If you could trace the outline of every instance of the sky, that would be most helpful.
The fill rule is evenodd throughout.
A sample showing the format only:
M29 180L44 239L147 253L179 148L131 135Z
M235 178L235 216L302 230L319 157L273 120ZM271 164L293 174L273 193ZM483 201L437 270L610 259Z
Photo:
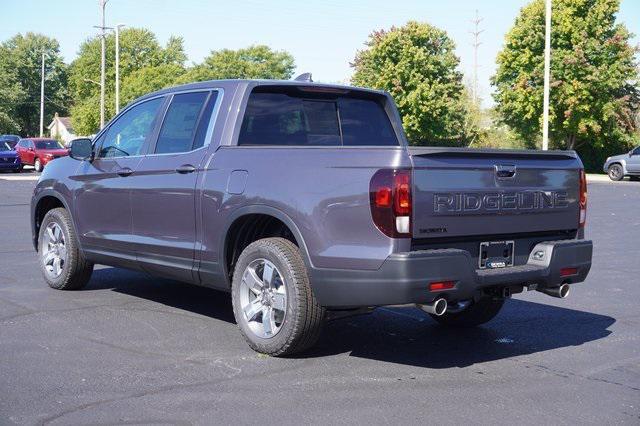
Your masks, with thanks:
M297 67L296 73L312 72L315 81L347 83L352 73L350 64L373 30L400 26L410 20L425 21L445 30L456 43L456 52L461 61L461 68L469 82L473 73L472 21L477 10L482 20L479 50L479 92L485 106L492 105L490 79L495 71L495 59L503 44L504 37L527 0L273 0L266 1L252 0L219 1L215 0L109 0L106 9L106 26L113 26L118 23L147 28L154 32L162 44L172 35L182 36L189 62L199 62L213 50L224 48L236 49L255 44L265 44L277 50L286 50L294 56ZM69 63L75 58L80 42L95 34L93 26L100 24L99 0L0 0L0 42L20 32L35 31L55 38L60 42L63 59ZM634 34L640 34L640 0L622 0L618 20L625 23ZM640 44L640 37L636 36L633 43Z

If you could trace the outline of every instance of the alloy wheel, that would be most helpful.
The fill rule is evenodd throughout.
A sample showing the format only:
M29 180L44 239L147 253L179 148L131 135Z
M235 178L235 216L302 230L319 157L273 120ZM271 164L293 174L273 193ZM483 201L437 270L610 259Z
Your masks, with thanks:
M622 176L622 169L619 165L614 165L610 167L609 172L609 176L614 180L619 180Z
M282 328L286 316L287 306L286 284L283 276L273 263L265 259L256 259L245 268L240 286L240 305L244 319L247 323L250 330L257 336L265 339L274 337Z
M46 272L51 278L55 279L59 277L65 267L67 260L67 252L64 233L58 223L52 222L47 226L43 235L41 250L42 260L44 264Z

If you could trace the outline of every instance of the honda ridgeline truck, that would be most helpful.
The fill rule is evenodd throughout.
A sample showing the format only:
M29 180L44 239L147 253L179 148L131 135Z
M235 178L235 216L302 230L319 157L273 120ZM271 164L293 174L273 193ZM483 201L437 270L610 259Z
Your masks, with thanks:
M33 243L38 252L44 279L53 289L81 289L89 280L95 263L133 269L159 276L231 292L234 315L241 332L253 350L274 355L292 354L311 347L317 339L325 317L390 305L416 305L443 325L476 326L492 319L512 294L532 289L565 298L571 285L584 281L591 266L592 242L583 239L586 211L586 181L581 161L574 151L511 151L409 146L391 95L380 91L296 81L262 81L232 80L197 83L163 90L136 99L93 138L73 141L70 156L50 163L38 181L31 204Z

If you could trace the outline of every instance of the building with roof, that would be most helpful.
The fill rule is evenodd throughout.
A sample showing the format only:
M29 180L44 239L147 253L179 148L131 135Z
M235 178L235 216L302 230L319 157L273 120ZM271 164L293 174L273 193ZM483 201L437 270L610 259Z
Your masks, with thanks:
M70 117L60 117L56 112L53 119L53 121L48 126L50 137L62 140L65 144L78 137L75 133L72 126Z

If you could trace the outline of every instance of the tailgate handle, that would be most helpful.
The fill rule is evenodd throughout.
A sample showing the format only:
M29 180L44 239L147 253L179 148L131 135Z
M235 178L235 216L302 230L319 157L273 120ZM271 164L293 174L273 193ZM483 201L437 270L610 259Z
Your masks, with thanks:
M512 178L516 175L516 166L514 165L495 165L495 170L497 178L501 179L505 179Z

